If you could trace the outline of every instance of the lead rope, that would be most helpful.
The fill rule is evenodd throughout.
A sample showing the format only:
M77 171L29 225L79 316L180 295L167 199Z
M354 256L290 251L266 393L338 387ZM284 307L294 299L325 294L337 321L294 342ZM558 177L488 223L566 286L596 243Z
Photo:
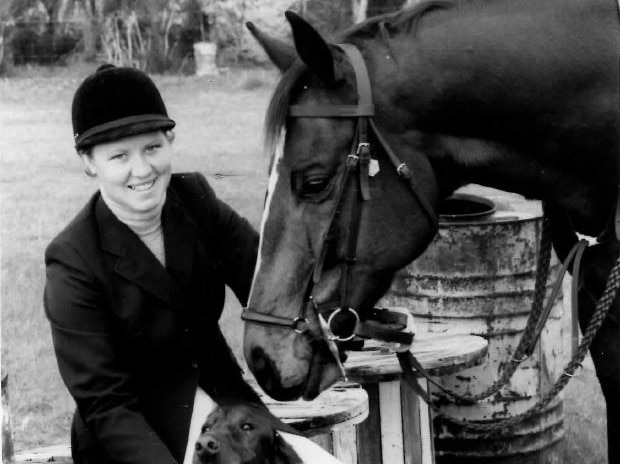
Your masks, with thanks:
M620 259L619 257L607 280L606 288L598 302L594 313L573 358L567 364L561 375L556 381L552 389L531 408L525 412L506 419L484 423L466 421L449 416L442 412L433 402L429 394L418 384L417 379L412 369L403 370L404 376L408 383L416 383L415 389L429 405L436 415L444 420L480 434L484 438L497 435L503 430L510 428L526 419L539 415L547 405L551 401L561 392L577 369L581 367L584 359L594 338L605 319L610 308L620 288ZM397 353L400 361L401 355L407 353Z
M501 374L495 382L480 393L467 395L459 395L447 389L433 379L415 359L409 359L409 363L432 384L459 403L464 404L472 404L489 397L496 393L511 379L519 365L533 353L537 342L552 309L562 284L563 278L574 257L575 269L580 261L580 257L587 245L586 241L579 242L571 251L564 262L546 305L544 305L544 298L551 260L551 228L548 220L544 217L541 241L541 247L538 255L534 294L531 312L518 345L508 363L504 363L501 368Z
M471 395L461 395L449 390L436 381L432 377L409 351L397 354L404 372L412 368L424 377L432 384L444 393L462 404L473 404L496 393L507 383L523 360L527 358L527 354L538 338L537 328L543 326L546 319L545 315L550 311L553 301L549 301L547 306L550 310L545 309L544 302L545 288L549 273L551 253L551 229L549 221L544 218L541 236L541 246L538 254L536 268L536 275L533 300L529 318L519 343L510 361L502 365L500 378L479 394ZM557 280L561 281L562 276Z

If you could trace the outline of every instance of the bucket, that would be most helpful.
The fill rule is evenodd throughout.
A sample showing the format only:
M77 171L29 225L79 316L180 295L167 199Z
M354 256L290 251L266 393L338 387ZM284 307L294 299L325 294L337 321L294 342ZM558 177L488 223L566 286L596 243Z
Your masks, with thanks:
M459 394L475 394L483 391L500 377L502 365L509 362L525 328L533 300L537 257L543 218L538 214L522 211L495 210L491 200L470 195L456 195L442 206L439 233L423 255L396 275L391 288L382 301L385 306L406 306L414 315L416 332L451 333L464 333L482 336L488 340L488 356L481 365L436 378L440 383ZM554 464L561 462L560 441L564 434L562 400L560 395L539 415L503 432L500 437L482 439L476 434L438 418L434 420L435 451L437 464L448 463ZM481 422L506 418L525 412L550 390L555 380L561 373L570 352L570 325L563 321L564 309L561 295L554 306L533 355L521 363L508 384L492 397L473 405L455 405L448 396L432 391L444 414L460 419ZM559 272L559 262L553 257L547 291Z
M217 47L216 43L210 42L197 42L193 44L196 72L196 76L211 76L219 74L216 65L216 55Z

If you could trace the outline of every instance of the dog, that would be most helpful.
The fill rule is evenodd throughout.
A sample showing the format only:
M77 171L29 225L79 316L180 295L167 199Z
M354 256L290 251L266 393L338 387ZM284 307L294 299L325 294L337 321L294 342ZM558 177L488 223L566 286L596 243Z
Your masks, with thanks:
M195 445L193 464L302 464L302 461L292 447L283 438L277 430L283 430L297 434L291 427L283 423L265 408L258 405L244 404L219 406L208 416L201 430L201 434Z

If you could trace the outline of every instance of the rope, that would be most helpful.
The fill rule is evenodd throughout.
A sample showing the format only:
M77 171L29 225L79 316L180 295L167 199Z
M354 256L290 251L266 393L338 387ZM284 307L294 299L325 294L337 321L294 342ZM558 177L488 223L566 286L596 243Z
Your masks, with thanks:
M587 354L591 343L603 323L620 287L620 257L611 272L604 292L598 302L593 316L590 321L575 355L571 361L567 364L563 372L550 391L537 402L532 408L525 412L504 420L488 423L473 423L452 418L440 412L437 415L441 418L475 431L483 433L485 437L496 435L503 429L507 429L529 418L539 415L549 402L559 394L573 376L576 370L581 367L583 361ZM432 406L435 411L437 406Z
M466 421L449 416L442 412L432 401L429 394L425 393L422 397L439 418L467 429L481 434L481 438L486 438L500 434L502 430L506 430L527 419L539 415L551 400L555 398L566 385L577 369L581 367L592 341L603 323L620 287L620 259L619 257L607 280L606 287L601 297L597 303L595 311L585 331L581 342L574 356L567 364L561 375L556 381L552 389L531 408L523 413L501 420L483 423ZM404 375L409 382L414 378L416 382L415 375L410 371Z
M527 358L526 354L531 346L536 343L538 336L537 327L544 323L543 316L545 312L544 300L545 288L549 273L552 244L551 239L551 225L547 219L543 217L543 226L541 236L541 247L537 258L536 275L532 308L522 336L511 360L501 366L501 374L495 382L480 393L460 395L447 389L424 371L418 363L414 364L415 369L423 375L430 383L455 400L456 403L465 404L473 404L489 397L498 392L512 377L522 361ZM548 306L552 305L553 301L549 301ZM559 278L560 283L562 279L562 273Z

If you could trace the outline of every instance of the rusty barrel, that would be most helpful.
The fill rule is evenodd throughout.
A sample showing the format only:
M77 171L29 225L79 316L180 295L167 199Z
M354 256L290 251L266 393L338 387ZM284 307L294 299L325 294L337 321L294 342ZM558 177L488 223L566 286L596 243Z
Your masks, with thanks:
M443 207L438 235L423 255L397 274L383 304L408 307L414 315L416 333L425 332L454 334L461 333L480 335L489 342L487 358L480 366L436 378L446 387L460 394L481 392L499 377L502 364L509 363L524 329L533 301L537 255L540 246L541 216L530 212L495 209L489 201L479 197L460 194L449 200ZM560 443L563 433L563 405L561 395L548 405L540 414L494 438L486 438L439 418L434 419L436 463L503 463L553 464L561 462ZM458 405L435 390L434 397L438 399L443 413L459 419L482 422L510 417L528 410L551 388L569 355L570 339L569 326L564 318L563 300L560 296L555 304L533 355L521 364L508 384L492 397L472 406ZM553 257L547 293L559 271L559 262Z

